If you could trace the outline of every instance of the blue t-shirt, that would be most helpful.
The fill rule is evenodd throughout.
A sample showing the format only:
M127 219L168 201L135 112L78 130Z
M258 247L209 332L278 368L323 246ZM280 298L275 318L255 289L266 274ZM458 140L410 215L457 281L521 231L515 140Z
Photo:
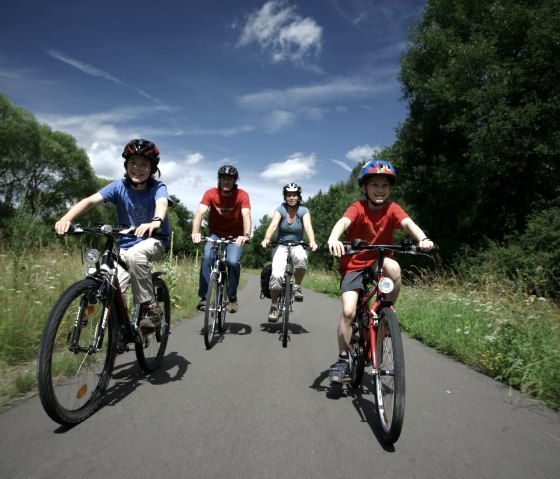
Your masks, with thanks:
M310 211L304 206L298 205L293 223L288 223L288 217L286 205L285 203L276 209L281 215L281 219L278 230L277 241L292 242L304 241L304 228L302 218Z
M99 191L105 202L110 202L116 206L118 224L130 226L138 226L141 224L150 222L154 216L156 201L161 198L167 198L170 207L173 203L170 198L165 183L155 180L152 186L148 187L144 190L135 190L131 186L127 186L124 180L116 180L103 188ZM161 232L156 235L160 239L166 248L169 242L170 227L167 214L161 227ZM118 241L121 248L126 249L141 241L143 238L127 237L123 237Z

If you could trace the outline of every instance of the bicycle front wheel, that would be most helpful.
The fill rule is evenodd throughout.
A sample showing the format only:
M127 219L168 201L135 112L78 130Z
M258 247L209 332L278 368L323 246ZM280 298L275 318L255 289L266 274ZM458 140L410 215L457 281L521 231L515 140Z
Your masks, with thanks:
M229 299L228 298L228 279L222 283L218 283L218 296L220 299L219 305L220 305L219 311L218 330L221 334L225 332L225 321Z
M141 343L136 341L135 345L135 349L138 362L141 368L146 372L151 372L158 368L161 364L166 348L170 331L170 318L171 314L170 310L171 306L169 291L166 283L160 276L153 278L153 287L155 299L159 304L160 308L163 313L162 318L162 323L153 331L147 334L143 334Z
M283 293L282 328L282 346L286 349L289 337L289 315L291 307L292 287L291 281L285 281L284 286Z
M206 305L204 321L204 339L207 350L212 347L216 328L219 319L220 299L218 285L218 273L212 273L210 279L206 299Z
M400 327L395 313L389 306L380 310L377 331L377 354L378 372L374 375L378 417L380 427L383 440L388 444L392 444L396 442L401 434L404 417L405 401L405 372L404 355Z
M102 348L98 350L95 346L99 335L103 317L106 307L99 298L99 283L91 279L84 279L70 286L60 297L52 308L42 334L38 360L37 380L40 399L43 407L48 415L55 421L63 425L71 426L81 422L93 414L99 407L110 377L116 355L115 339L116 335L116 322L112 312L108 319Z

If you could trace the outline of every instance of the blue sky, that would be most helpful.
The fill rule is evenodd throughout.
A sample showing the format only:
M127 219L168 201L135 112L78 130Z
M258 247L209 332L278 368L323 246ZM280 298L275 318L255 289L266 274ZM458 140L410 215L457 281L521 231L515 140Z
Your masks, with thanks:
M121 150L130 138L148 138L160 146L162 179L188 209L195 212L204 191L216 183L216 172L222 164L233 164L240 170L240 186L250 192L255 226L264 214L271 214L281 201L281 187L289 181L302 185L304 198L326 190L334 183L347 180L351 169L377 149L394 143L396 127L407 117L398 78L400 56L405 50L410 26L418 21L426 0L221 0L147 1L5 0L2 6L3 25L0 31L0 89L14 105L32 111L39 122L74 136L87 153L98 176L118 179L122 174Z

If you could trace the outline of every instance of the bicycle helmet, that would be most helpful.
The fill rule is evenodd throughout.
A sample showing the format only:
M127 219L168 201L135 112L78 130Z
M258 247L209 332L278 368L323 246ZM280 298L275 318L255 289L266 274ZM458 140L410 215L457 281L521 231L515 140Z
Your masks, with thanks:
M373 159L364 165L361 169L358 178L358 182L361 187L365 183L368 178L374 175L386 175L393 186L396 182L397 177L395 169L391 163L385 160Z
M302 190L302 189L298 184L294 183L289 183L283 187L283 196L285 197L287 193L297 193L301 198Z
M151 161L153 167L157 167L159 163L159 150L157 146L150 141L143 139L132 139L125 147L122 156L127 161L131 155L138 155L143 156L147 158Z
M239 176L238 174L238 170L233 166L229 165L225 165L221 167L220 167L218 171L218 179L223 175L227 175L232 176L237 180Z

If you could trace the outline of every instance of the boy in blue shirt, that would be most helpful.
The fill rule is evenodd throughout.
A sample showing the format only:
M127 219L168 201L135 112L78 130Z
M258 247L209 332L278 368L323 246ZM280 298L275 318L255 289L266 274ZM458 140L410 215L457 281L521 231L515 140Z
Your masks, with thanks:
M168 194L166 184L154 178L156 172L160 177L159 162L159 150L154 143L143 139L133 139L126 145L122 154L124 160L125 174L123 179L114 181L94 194L76 203L55 225L56 234L65 234L75 219L104 202L110 202L116 206L118 224L135 226L134 237L122 237L119 241L120 255L128 267L128 272L118 267L119 284L124 292L130 281L134 303L142 303L145 311L140 323L142 330L146 332L154 329L161 322L162 312L154 297L150 262L161 258L169 242L170 228L167 211L172 202ZM160 230L157 239L151 236L156 230Z

